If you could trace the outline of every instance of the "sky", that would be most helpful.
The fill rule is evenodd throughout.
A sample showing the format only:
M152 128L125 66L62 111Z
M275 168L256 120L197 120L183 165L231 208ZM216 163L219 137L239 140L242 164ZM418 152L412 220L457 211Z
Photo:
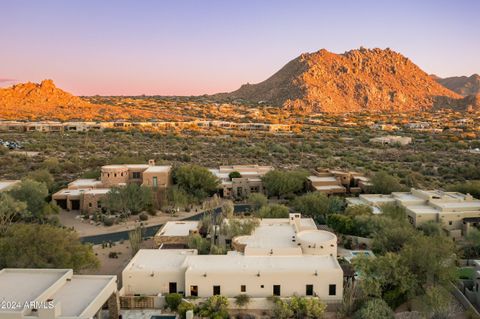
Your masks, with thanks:
M390 48L405 55L427 72L444 77L480 73L480 0L377 0L340 0L334 1L312 0L66 0L0 0L0 88L27 81L38 82L45 78L53 79L57 86L77 95L199 95L236 90L243 83L256 83L264 80L303 52L313 52L323 48L339 54L362 46L369 48Z

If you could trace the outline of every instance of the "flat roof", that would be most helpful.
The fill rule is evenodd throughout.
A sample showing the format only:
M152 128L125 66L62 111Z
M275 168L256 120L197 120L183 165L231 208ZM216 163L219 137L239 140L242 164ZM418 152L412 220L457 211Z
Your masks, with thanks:
M309 176L308 179L313 182L338 182L337 178L336 178L332 176Z
M341 190L343 191L347 189L343 186L337 185L323 185L321 186L314 186L315 189L319 191L330 190Z
M379 203L380 204L391 202L393 202L396 200L391 195L375 194L363 194L358 197L360 198L368 204L368 203L375 204Z
M71 281L67 281L51 298L61 303L61 317L67 317L80 316L97 297L111 282L115 280L115 276L73 276Z
M285 256L250 256L232 254L228 255L204 255L188 256L185 262L188 265L186 273L207 273L212 272L219 273L219 272L236 274L247 273L256 273L264 271L269 273L278 272L312 272L312 277L315 271L319 270L341 270L335 256L321 255L307 255Z
M451 209L457 208L460 209L480 209L480 201L476 200L471 200L473 201L452 202L443 202L437 201L439 202L434 202L434 205L442 208Z
M249 235L238 237L238 242L246 245L250 248L277 248L282 247L297 248L298 244L292 240L294 236L296 236L295 226L290 223L288 218L284 218L272 219L266 218L261 220L259 226L257 226L251 235ZM317 230L315 222L310 218L301 218L300 223L301 229L298 231L311 230Z
M8 189L16 184L20 182L20 180L1 180L0 183L0 192Z
M125 166L130 169L145 169L149 167L149 165L147 164L126 164Z
M174 271L180 269L187 256L197 254L197 250L193 249L171 249L167 250L159 249L140 249L132 259L129 264L125 267L124 271L140 271L169 270Z
M171 170L172 166L150 166L144 171L147 172L169 172Z
M116 169L127 168L127 166L123 164L111 164L109 165L105 165L100 168L104 169Z
M192 230L197 230L199 225L199 221L168 221L157 233L155 236L188 236Z
M99 181L95 179L78 179L69 183L69 186L85 187L93 187L102 183Z
M70 189L66 188L58 191L54 194L52 195L54 196L65 195L63 196L71 195L78 196L86 191L85 189Z
M438 214L440 211L431 206L427 205L408 205L404 207L406 208L406 209L411 211L416 214Z
M292 241L293 236L295 236L295 230L293 226L289 224L287 218L287 223L281 224L275 223L267 224L262 221L261 225L258 226L250 236L243 236L238 238L238 242L245 244L250 248L267 248L290 247L297 247L297 243Z
M105 194L109 193L111 189L109 188L95 188L97 189L93 189L87 190L86 189L85 194L92 194L96 195Z
M61 278L68 275L72 271L65 269L4 269L0 271L0 300L13 301L23 304L26 302L34 301L38 298L49 288ZM3 309L0 306L0 315L2 311L11 311L11 309ZM24 309L19 309L16 311L21 311Z

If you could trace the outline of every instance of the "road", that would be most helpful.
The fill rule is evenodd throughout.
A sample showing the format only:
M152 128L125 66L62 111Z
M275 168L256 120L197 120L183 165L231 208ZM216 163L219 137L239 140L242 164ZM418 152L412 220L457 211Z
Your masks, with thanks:
M105 242L116 242L129 239L129 229L124 231L82 237L80 238L81 242L85 243L89 243L95 245L101 244ZM153 237L163 225L157 225L153 226L145 227L143 235L144 238ZM250 205L244 204L239 204L234 206L234 212L238 214L247 211L250 207ZM191 216L181 220L201 220L205 213L203 212L196 215ZM214 214L217 215L221 212L221 208L217 208L214 210Z

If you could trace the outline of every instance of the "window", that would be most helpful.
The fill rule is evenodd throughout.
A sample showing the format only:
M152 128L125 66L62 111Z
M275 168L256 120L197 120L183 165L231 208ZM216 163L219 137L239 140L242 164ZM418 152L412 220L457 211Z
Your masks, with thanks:
M193 285L191 286L190 287L190 295L193 296L198 296L198 286L194 285Z
M91 202L87 205L91 208L92 207L92 203Z
M97 208L101 208L101 203L99 200L97 203Z
M329 287L329 295L331 296L335 296L336 294L336 285L334 284L330 284Z
M241 285L241 292L246 292L246 285Z
M114 177L117 177L117 173L114 173Z
M281 294L281 289L280 285L273 285L273 295L276 296L280 296Z
M220 286L213 286L213 295L220 295L221 293L221 291Z
M313 285L309 284L310 285L306 285L306 296L313 296Z
M153 181L153 187L158 187L158 180L156 176L154 176L153 179L152 183Z
M133 172L132 174L132 178L135 179L139 179L141 178L140 173L141 172Z
M177 283L175 282L170 282L169 285L169 293L177 293Z
M449 221L449 225L452 225L452 221Z
M259 286L262 288L264 288L264 285Z

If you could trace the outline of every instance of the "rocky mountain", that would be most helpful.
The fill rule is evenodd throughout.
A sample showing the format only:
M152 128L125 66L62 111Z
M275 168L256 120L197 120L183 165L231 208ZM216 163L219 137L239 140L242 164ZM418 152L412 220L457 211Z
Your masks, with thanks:
M152 116L150 112L128 109L110 105L93 104L60 89L56 87L52 80L44 80L40 84L28 82L19 84L6 88L0 88L0 119L7 120L72 120L76 119L83 120L103 120L137 118L148 118Z
M217 94L216 97L224 99L243 99L255 102L265 101L265 102L299 111L310 112L314 111L333 112L382 111L403 111L423 109L428 109L434 107L458 107L462 96L446 88L438 83L407 58L400 54L389 49L367 49L361 48L340 54L336 54L323 49L317 52L303 54L288 63L276 73L266 80L257 84L244 84L235 92Z
M442 78L434 75L430 76L439 83L445 87L463 96L473 95L480 94L480 75L474 74L469 77L465 76L454 77Z

